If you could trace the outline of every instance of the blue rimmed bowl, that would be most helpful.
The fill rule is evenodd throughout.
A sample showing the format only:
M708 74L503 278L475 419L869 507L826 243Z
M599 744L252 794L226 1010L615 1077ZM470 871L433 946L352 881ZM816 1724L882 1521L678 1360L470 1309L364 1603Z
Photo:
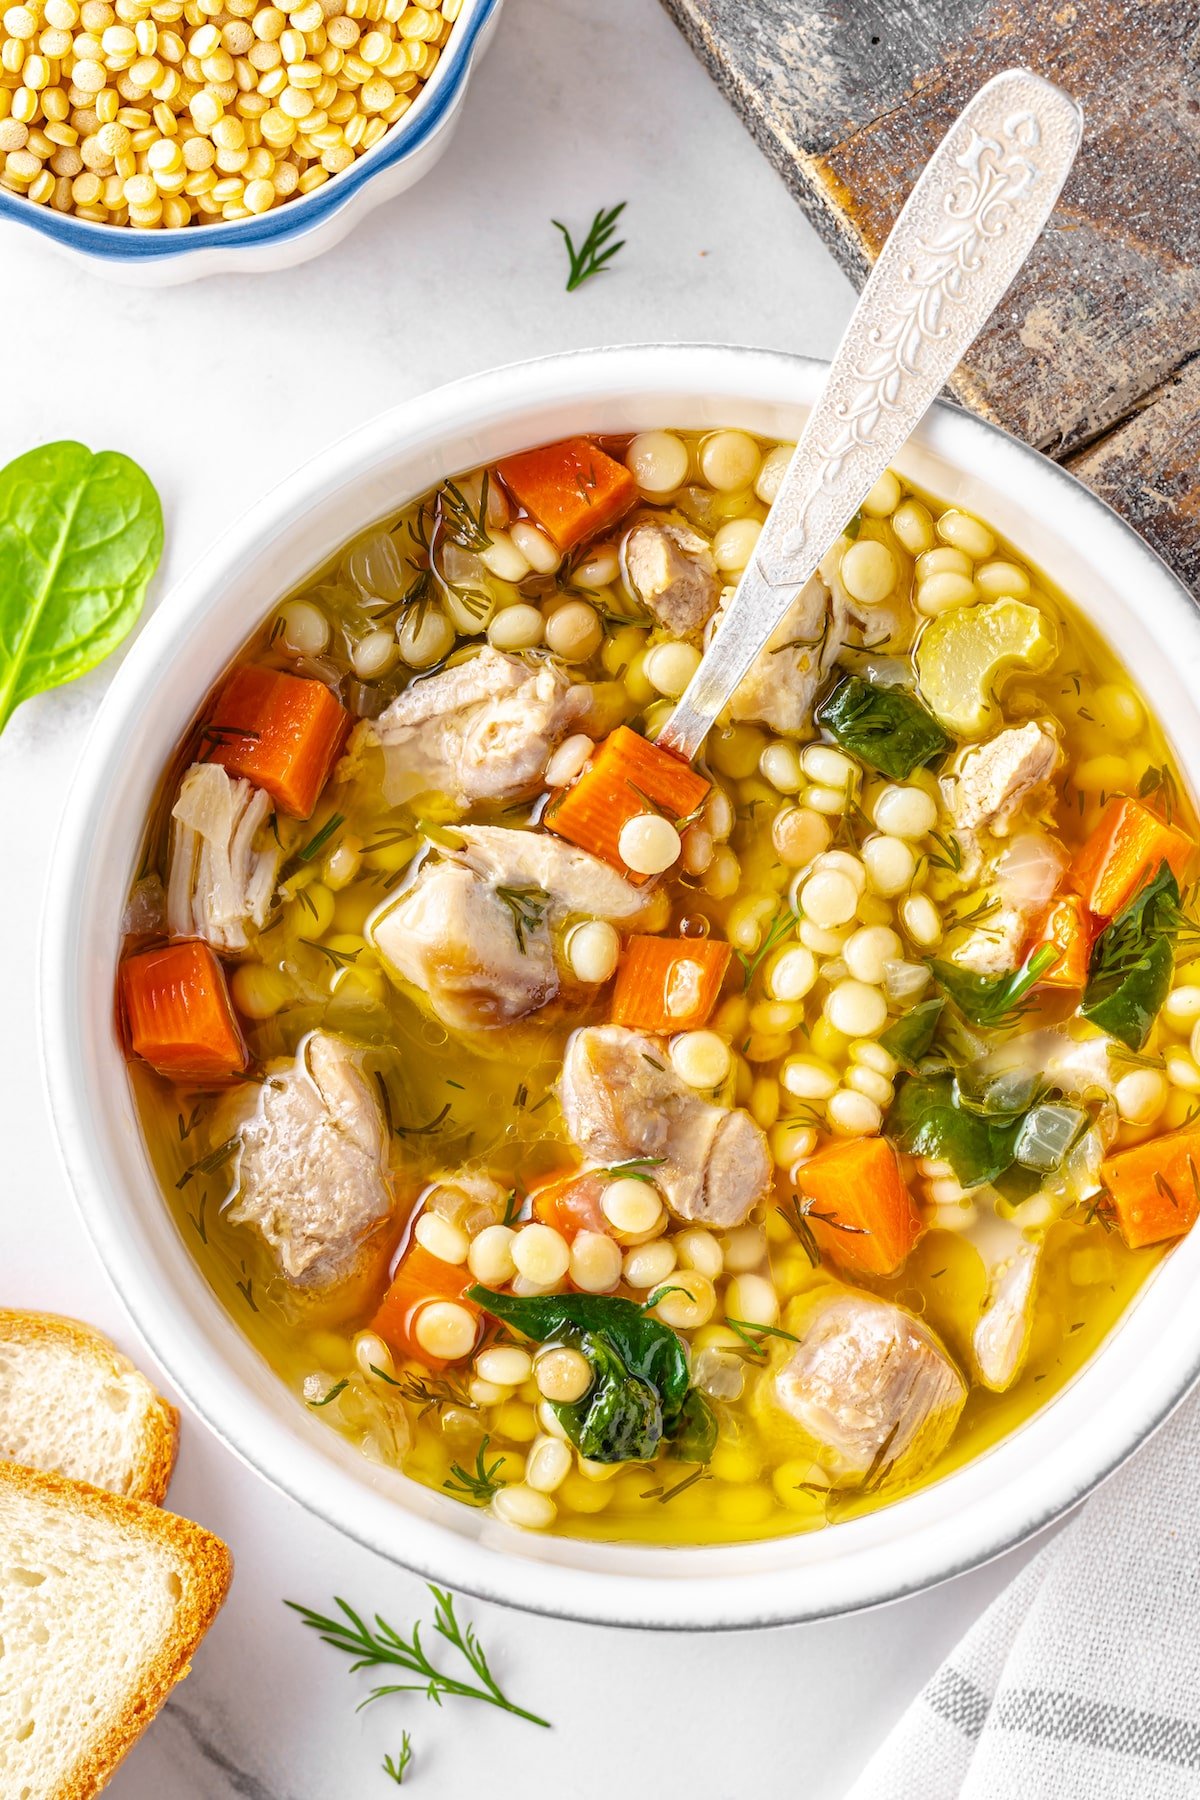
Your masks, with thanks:
M459 117L471 74L493 34L504 0L466 0L433 74L403 118L353 165L307 195L294 197L265 214L251 218L151 231L99 224L56 211L0 189L0 220L33 229L69 258L82 259L93 273L127 285L172 286L217 273L275 271L305 262L335 245L374 207L408 189L427 174L446 148Z

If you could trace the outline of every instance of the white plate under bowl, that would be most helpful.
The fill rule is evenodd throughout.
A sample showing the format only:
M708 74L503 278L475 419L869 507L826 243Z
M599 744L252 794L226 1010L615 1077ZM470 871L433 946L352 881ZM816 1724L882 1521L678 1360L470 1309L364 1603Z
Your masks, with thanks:
M65 1165L88 1228L120 1294L181 1393L231 1448L281 1490L367 1547L454 1588L555 1616L656 1627L727 1628L810 1620L882 1603L976 1566L1035 1532L1081 1498L1159 1425L1200 1372L1200 1231L1180 1243L1087 1367L1028 1423L963 1469L875 1514L814 1533L737 1546L674 1549L525 1534L368 1461L289 1393L217 1302L169 1214L143 1149L113 1016L120 919L151 797L184 725L269 606L355 533L452 473L567 433L730 426L791 440L825 374L822 365L780 354L724 347L641 347L571 354L475 376L382 415L309 462L253 508L159 606L117 674L98 716L62 825L50 885L42 953L43 1049L48 1088ZM1130 529L1063 470L973 416L941 405L927 419L899 461L902 474L987 519L1077 600L1152 700L1194 788L1200 780L1200 620L1182 586Z

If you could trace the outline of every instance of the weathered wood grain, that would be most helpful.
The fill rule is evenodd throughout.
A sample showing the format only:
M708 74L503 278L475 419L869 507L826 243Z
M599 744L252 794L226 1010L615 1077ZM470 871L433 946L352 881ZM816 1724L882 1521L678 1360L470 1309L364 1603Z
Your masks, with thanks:
M1200 356L1200 0L836 0L817 7L790 0L662 0L850 274L861 283L925 160L966 98L995 71L1020 63L1061 84L1083 104L1087 123L1081 156L1041 244L951 384L961 401L1077 468L1195 583L1200 584L1200 482L1188 466L1200 445L1189 411L1200 391L1190 359ZM1077 455L1117 425L1113 440Z

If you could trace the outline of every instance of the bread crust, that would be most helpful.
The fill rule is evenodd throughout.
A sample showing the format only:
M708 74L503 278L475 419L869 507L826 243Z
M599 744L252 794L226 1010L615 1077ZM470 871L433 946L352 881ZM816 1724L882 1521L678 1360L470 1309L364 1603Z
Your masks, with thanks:
M232 1580L233 1558L225 1543L199 1526L144 1501L130 1499L62 1477L0 1460L0 1493L22 1494L36 1500L50 1516L68 1514L76 1524L103 1522L168 1547L183 1589L170 1632L146 1668L138 1692L129 1695L121 1716L101 1729L62 1774L52 1800L92 1800L189 1670L191 1658L223 1603Z
M146 1376L102 1333L81 1321L58 1314L0 1308L0 1344L29 1345L51 1344L56 1350L87 1362L105 1377L126 1379L135 1376L147 1395L137 1466L133 1471L129 1497L159 1505L166 1496L178 1452L179 1416L177 1409L154 1389ZM0 1458L5 1448L0 1438Z

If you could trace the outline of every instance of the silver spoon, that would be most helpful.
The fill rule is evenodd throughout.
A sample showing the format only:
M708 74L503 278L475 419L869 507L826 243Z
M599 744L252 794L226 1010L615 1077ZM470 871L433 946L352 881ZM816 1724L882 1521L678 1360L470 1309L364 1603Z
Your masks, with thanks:
M1048 218L1080 146L1083 112L1066 93L1028 71L1006 70L984 85L955 120L908 197L859 300L742 578L703 660L656 741L688 762L796 597L927 410L1011 284Z

